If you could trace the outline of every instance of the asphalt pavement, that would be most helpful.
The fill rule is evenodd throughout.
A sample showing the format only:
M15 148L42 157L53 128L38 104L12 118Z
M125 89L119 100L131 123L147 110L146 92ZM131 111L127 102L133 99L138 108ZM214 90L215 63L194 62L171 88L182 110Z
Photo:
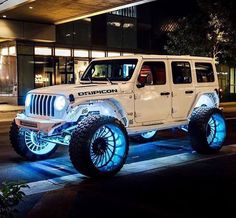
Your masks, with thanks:
M235 217L235 202L234 200L236 192L235 186L236 182L236 157L235 150L226 155L185 164L171 166L163 169L157 169L125 176L117 176L111 179L103 180L84 179L81 183L73 185L69 185L63 189L50 192L43 195L38 203L34 205L33 209L29 212L27 217L49 217L55 217L59 218L68 217L74 218L105 217L128 217L189 218L194 217L198 218L223 217Z

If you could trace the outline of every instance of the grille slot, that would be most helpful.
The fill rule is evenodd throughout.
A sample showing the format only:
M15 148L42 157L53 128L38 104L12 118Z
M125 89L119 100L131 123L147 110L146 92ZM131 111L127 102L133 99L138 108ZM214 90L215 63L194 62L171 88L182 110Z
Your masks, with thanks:
M56 96L46 95L37 94L33 94L31 99L30 110L30 114L37 115L53 117L55 116L54 105L54 101L55 103Z

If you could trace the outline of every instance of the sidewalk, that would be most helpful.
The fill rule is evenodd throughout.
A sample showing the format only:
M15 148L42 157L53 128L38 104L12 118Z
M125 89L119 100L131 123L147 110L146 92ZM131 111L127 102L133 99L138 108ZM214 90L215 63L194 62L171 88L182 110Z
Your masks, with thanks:
M11 119L12 117L12 115L16 115L16 113L18 113L24 110L24 106L11 105L7 104L0 104L0 122L2 119L6 119L10 116Z
M220 102L220 107L224 108L223 109L223 112L225 117L236 117L236 102L222 102L221 104Z
M11 105L7 104L0 104L0 113L5 112L16 112L24 110L24 106Z

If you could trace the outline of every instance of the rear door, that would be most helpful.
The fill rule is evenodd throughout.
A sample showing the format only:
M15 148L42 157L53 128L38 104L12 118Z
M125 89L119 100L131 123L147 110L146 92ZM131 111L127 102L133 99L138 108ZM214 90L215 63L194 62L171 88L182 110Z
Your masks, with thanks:
M175 119L184 119L186 118L195 99L195 94L196 92L193 79L193 70L192 64L190 60L186 61L178 60L171 60L169 61L172 79L171 83L172 85L172 117Z

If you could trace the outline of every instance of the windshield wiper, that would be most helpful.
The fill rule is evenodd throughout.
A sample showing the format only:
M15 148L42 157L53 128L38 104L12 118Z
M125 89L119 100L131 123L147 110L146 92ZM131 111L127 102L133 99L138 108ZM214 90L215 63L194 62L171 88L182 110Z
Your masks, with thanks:
M110 82L111 85L115 84L107 77L106 78L108 82Z
M93 83L92 79L90 78L92 77L87 76L89 77L87 77L91 84L92 83Z

